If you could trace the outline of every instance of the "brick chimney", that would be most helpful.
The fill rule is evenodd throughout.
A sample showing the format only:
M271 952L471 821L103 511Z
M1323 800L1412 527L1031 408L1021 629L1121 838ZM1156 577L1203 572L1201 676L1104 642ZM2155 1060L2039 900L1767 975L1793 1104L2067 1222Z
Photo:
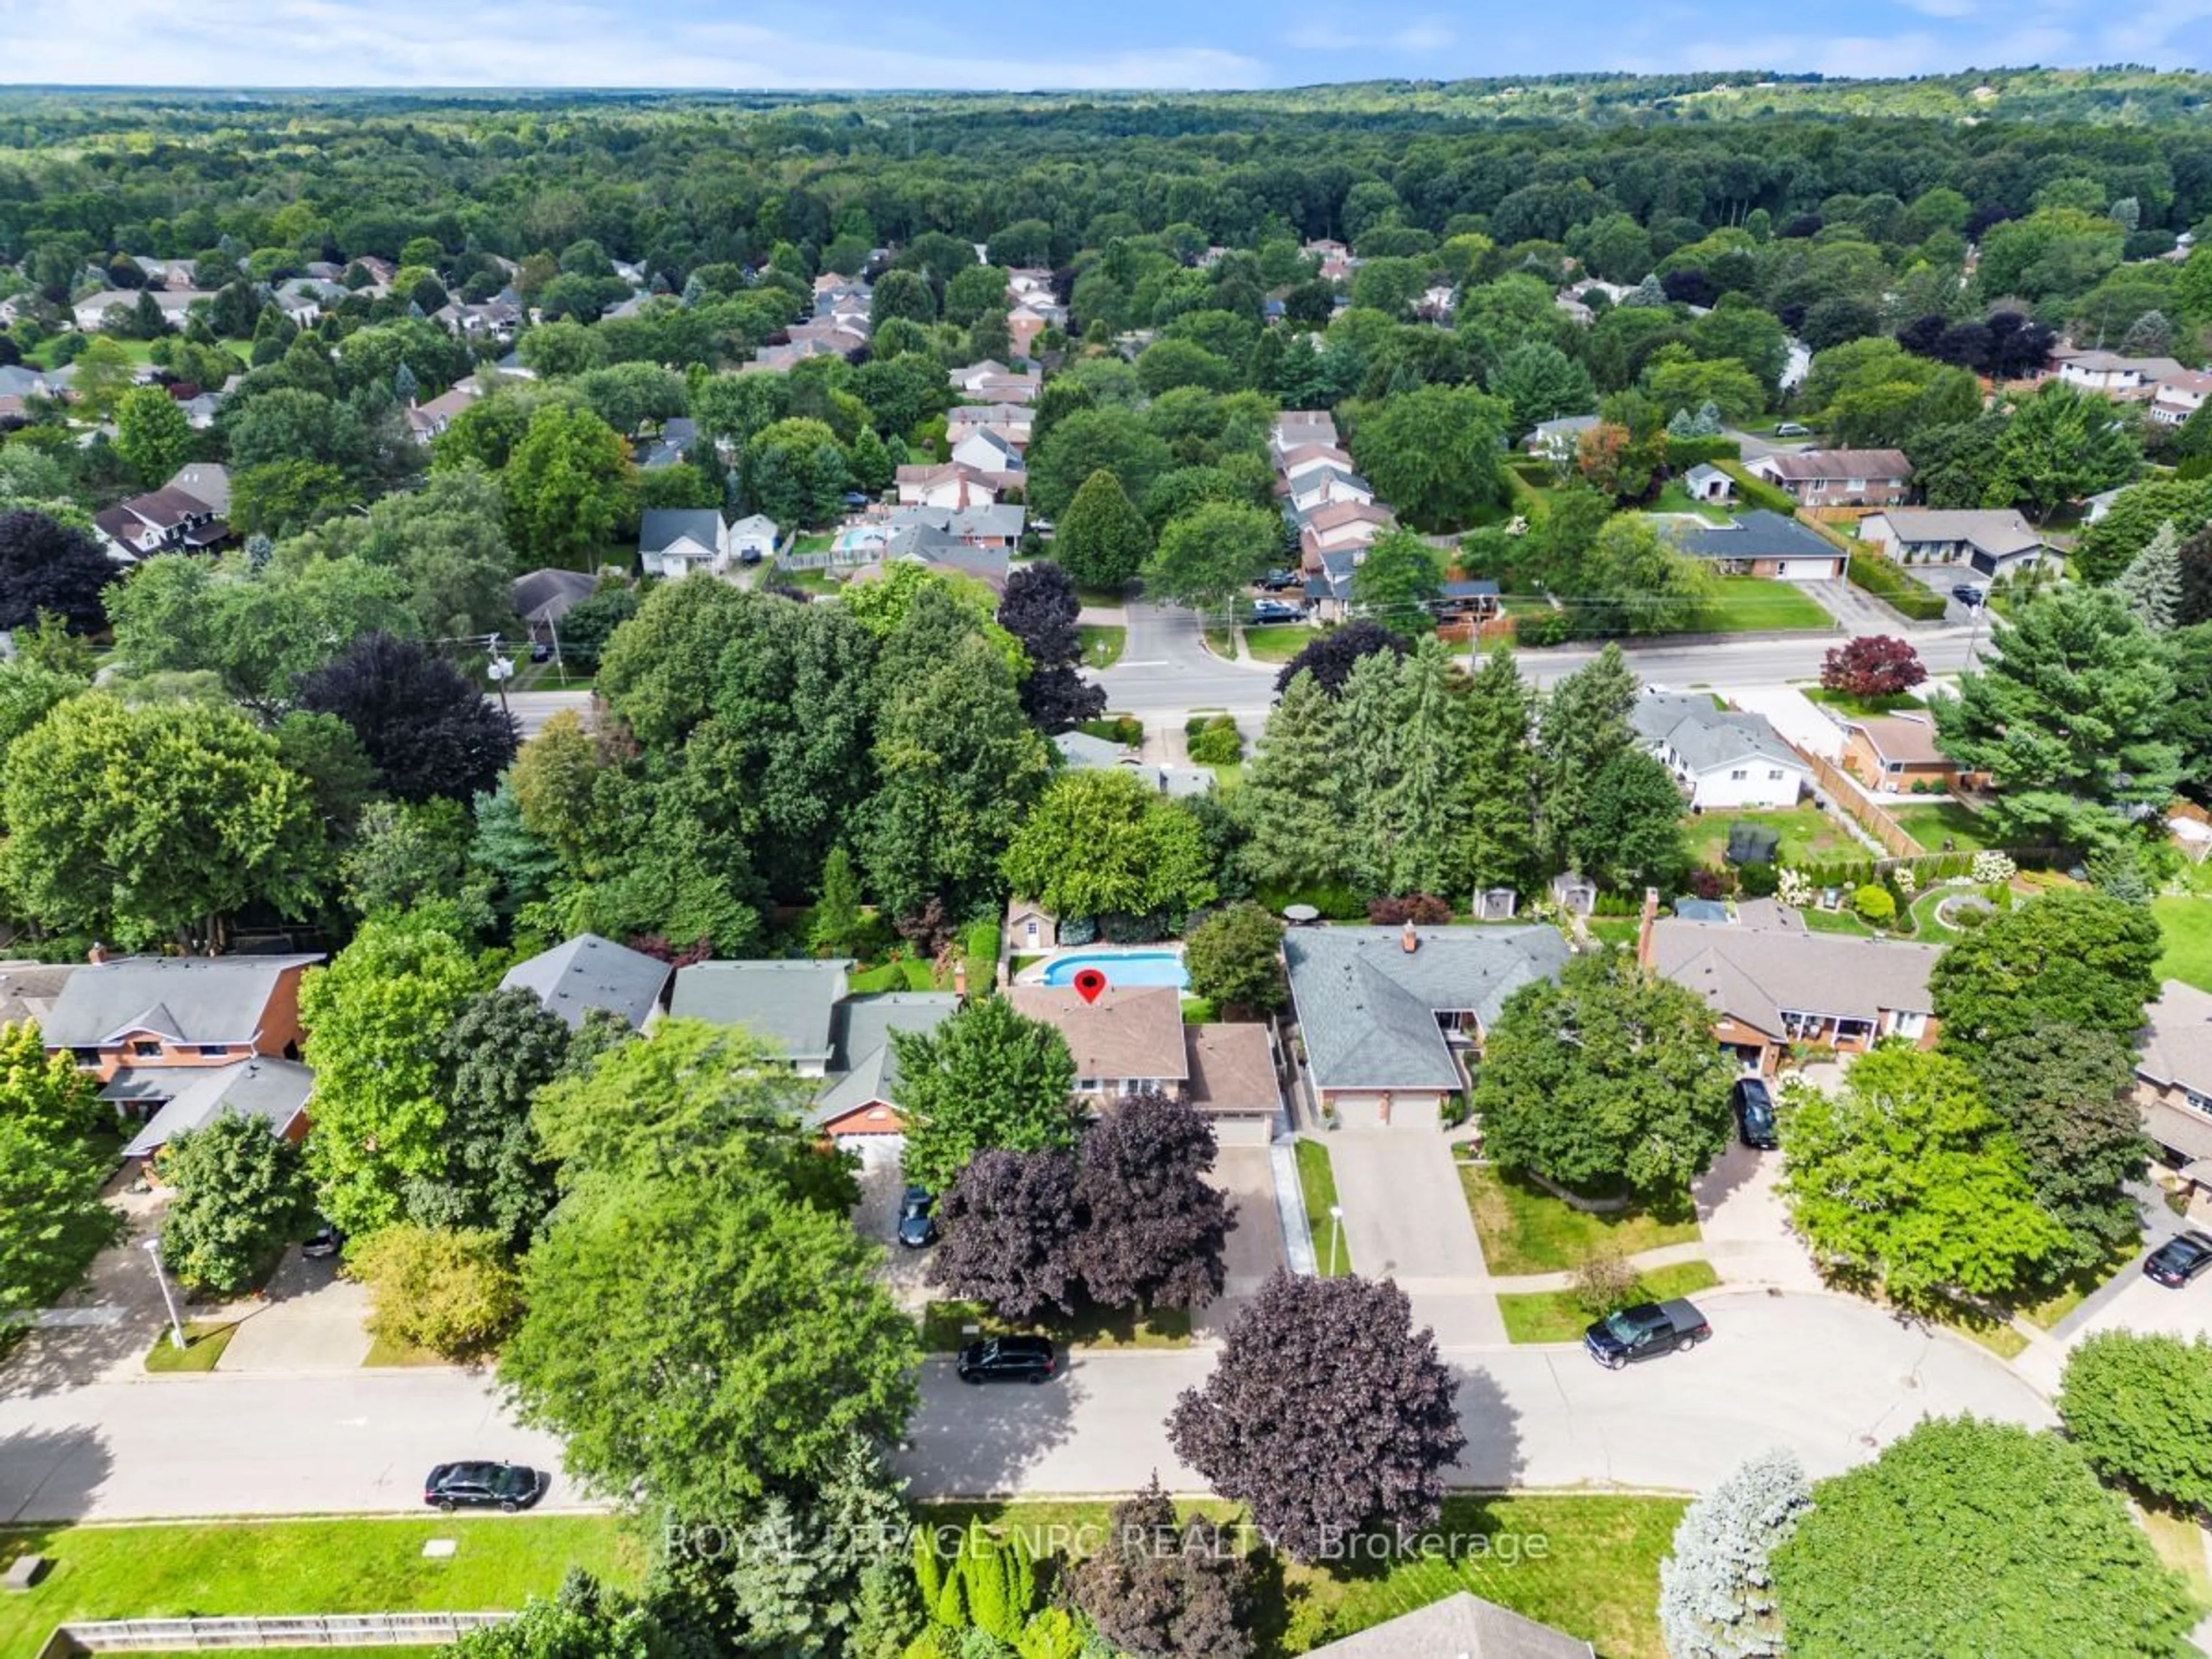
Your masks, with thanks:
M94 965L103 964L109 960L109 953L105 945L95 940L88 951L87 958L88 963Z
M966 959L964 955L955 961L953 974L953 990L956 996L964 1001L968 994L968 978Z
M1403 924L1400 942L1402 951L1409 955L1416 952L1420 946L1414 922L1408 917Z
M1656 887L1646 887L1639 921L1638 941L1638 963L1648 969L1653 963L1653 932L1658 912L1659 895Z

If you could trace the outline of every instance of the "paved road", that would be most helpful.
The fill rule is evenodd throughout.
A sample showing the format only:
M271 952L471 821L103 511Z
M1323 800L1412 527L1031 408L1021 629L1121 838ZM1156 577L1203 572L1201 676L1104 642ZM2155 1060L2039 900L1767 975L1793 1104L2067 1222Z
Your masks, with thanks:
M1575 1346L1455 1348L1444 1354L1462 1376L1459 1407L1469 1444L1456 1478L1479 1486L1705 1489L1754 1451L1778 1444L1796 1449L1816 1478L1861 1462L1924 1417L1967 1412L2044 1427L2055 1420L2046 1403L1993 1356L1955 1336L1913 1330L1868 1305L1832 1296L1711 1292L1698 1298L1716 1324L1716 1338L1699 1349L1618 1372L1603 1371ZM1212 1355L1199 1351L1086 1355L1044 1387L963 1388L944 1361L925 1368L922 1412L898 1465L921 1496L988 1492L1069 1495L1124 1491L1153 1468L1170 1488L1197 1490L1203 1483L1172 1454L1163 1425L1179 1394L1209 1374Z
M589 709L593 693L586 690L517 691L509 693L507 702L525 740L537 735L554 714L572 708L580 714Z

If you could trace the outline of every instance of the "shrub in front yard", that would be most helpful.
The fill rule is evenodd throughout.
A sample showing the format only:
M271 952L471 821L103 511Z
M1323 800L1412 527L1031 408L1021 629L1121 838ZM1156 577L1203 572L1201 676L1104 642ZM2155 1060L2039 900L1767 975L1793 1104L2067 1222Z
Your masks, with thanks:
M1572 1272L1571 1289L1577 1305L1594 1319L1638 1300L1643 1285L1638 1270L1619 1249L1607 1245L1591 1251Z
M351 1255L348 1266L370 1289L374 1304L367 1325L373 1337L459 1361L479 1358L495 1347L518 1321L523 1310L519 1281L497 1237L489 1231L433 1229L404 1224L379 1231Z

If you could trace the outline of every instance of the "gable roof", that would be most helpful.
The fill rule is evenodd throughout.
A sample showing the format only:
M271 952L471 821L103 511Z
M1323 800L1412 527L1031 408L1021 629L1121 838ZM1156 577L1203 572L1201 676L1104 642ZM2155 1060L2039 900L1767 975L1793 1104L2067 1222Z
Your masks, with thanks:
M1651 932L1651 965L1656 972L1701 994L1711 1008L1775 1037L1784 1036L1783 1011L1872 1020L1888 1010L1930 1012L1929 976L1941 950L1932 946L1831 934L1788 932L1676 918L1655 921Z
M285 975L322 961L320 952L277 956L217 957L129 957L79 967L56 998L41 1033L48 1048L111 1047L134 1032L149 1032L183 1044L243 1044L258 1036L265 1012Z
M24 960L0 961L0 1024L36 1023L44 1026L53 1003L79 965L72 963L55 964Z
M1074 1057L1078 1079L1150 1079L1180 1081L1186 1078L1188 1063L1183 1044L1180 993L1170 987L1108 988L1088 1004L1073 988L1016 984L1003 993L1020 1013L1058 1028Z
M1763 715L1719 710L1708 697L1690 694L1660 693L1644 696L1631 711L1631 723L1648 745L1670 747L1687 769L1698 774L1753 760L1809 774L1806 763L1785 744Z
M1097 769L1120 766L1131 759L1133 751L1123 746L1077 730L1057 733L1049 740L1059 754L1062 766L1071 769Z
M792 1062L828 1064L834 1054L836 1006L845 994L851 958L820 962L796 960L709 961L677 969L670 1004L671 1017L702 1018L714 1024L741 1026L780 1046Z
M549 568L531 571L514 580L510 586L511 603L516 614L529 623L556 623L574 605L596 591L597 578L578 572Z
M2037 550L2045 545L2044 538L2032 528L2020 514L2011 509L1886 509L1879 515L1905 544L1963 542L1996 557Z
M1765 509L1754 509L1736 514L1729 526L1675 526L1672 537L1680 550L1695 557L1719 559L1766 559L1820 558L1833 561L1845 551L1795 520Z
M1867 717L1850 722L1850 728L1863 733L1879 758L1909 764L1949 764L1948 760L1938 745L1936 728L1932 716L1887 714Z
M1913 474L1912 464L1903 452L1894 449L1810 449L1791 452L1773 452L1753 464L1759 470L1769 471L1776 477L1794 482L1809 482L1858 479L1909 479Z
M660 553L679 540L688 538L709 551L719 550L724 529L719 511L709 508L655 508L644 511L640 521L639 546L641 553Z
M2149 1006L2136 1070L2143 1077L2160 1085L2181 1087L2212 1097L2212 994L2173 979L2164 981L2160 1000Z
M1277 1111L1281 1103L1273 1057L1266 1027L1257 1024L1206 1023L1183 1028L1189 1103L1201 1110L1240 1112Z
M313 1091L313 1074L307 1066L281 1058L262 1057L208 1068L163 1067L159 1077L163 1086L174 1088L169 1098L124 1149L124 1157L144 1158L187 1131L201 1128L227 1111L264 1120L272 1133L282 1133L306 1108Z
M957 1010L961 1000L956 994L898 992L849 997L836 1010L836 1043L831 1077L817 1094L807 1119L816 1127L877 1102L896 1106L899 1075L896 1050L889 1038L893 1032L920 1033L933 1030Z
M1591 1644L1463 1590L1310 1651L1310 1659L1589 1659Z
M1358 926L1291 929L1282 941L1291 987L1314 1081L1317 1088L1459 1088L1463 1079L1436 1018L1438 1012L1472 1012L1486 1028L1514 991L1539 980L1556 980L1569 955L1565 939L1553 927L1414 928L1415 951L1404 951L1402 928Z
M226 467L217 463L194 461L185 465L164 485L164 491L179 491L204 503L208 509L220 515L228 513L231 501L231 481Z
M632 1029L641 1029L656 1006L672 971L669 963L587 932L513 966L501 981L501 989L520 988L532 992L548 1011L561 1018L572 1030L580 1028L590 1009L605 1009L621 1016Z

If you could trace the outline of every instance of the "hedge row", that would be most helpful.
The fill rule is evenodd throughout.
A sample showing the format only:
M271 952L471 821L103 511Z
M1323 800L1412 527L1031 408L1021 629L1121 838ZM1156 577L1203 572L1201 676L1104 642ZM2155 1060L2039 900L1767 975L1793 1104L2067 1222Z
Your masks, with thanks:
M1735 482L1740 503L1744 506L1776 512L1785 517L1795 517L1798 505L1788 493L1751 474L1740 462L1723 459L1714 463Z
M1887 603L1909 619L1932 620L1943 617L1947 606L1942 597L1905 574L1899 567L1868 546L1853 550L1849 567L1850 582Z
M1738 441L1722 435L1695 437L1668 436L1666 442L1665 459L1669 470L1678 471L1702 463L1717 463L1739 460L1741 448Z

